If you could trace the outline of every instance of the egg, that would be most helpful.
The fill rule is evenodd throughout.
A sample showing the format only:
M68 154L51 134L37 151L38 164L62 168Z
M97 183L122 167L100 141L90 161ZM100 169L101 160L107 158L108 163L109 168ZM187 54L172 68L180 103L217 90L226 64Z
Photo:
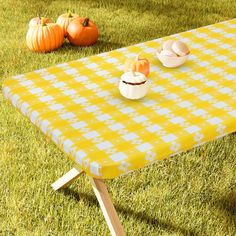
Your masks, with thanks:
M166 56L173 57L177 57L177 55L173 52L168 50L164 50L164 48L160 53L161 55Z
M121 77L119 84L119 90L122 96L129 99L139 99L143 97L147 94L149 87L148 83L147 82L147 78L143 73L131 71L127 71L129 72L125 72Z
M172 51L173 53L172 46L175 41L173 40L168 40L164 42L162 46L162 48L163 50Z
M172 49L177 55L181 56L185 56L189 54L190 52L188 46L184 43L180 41L175 41L172 45Z

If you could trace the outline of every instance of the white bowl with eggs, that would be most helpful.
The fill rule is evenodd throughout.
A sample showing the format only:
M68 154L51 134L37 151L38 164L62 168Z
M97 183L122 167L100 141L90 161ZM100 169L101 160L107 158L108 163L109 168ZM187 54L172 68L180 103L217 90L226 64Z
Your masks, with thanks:
M163 65L164 66L169 68L173 68L178 67L185 63L190 53L188 46L184 43L180 41L169 40L165 42L164 42L161 48L158 49L156 53L157 57Z

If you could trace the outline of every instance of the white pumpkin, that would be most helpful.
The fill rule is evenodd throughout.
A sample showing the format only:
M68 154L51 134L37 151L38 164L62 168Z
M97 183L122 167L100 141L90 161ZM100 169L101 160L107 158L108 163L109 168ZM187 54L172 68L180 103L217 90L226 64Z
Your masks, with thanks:
M128 71L130 72L125 72L121 77L119 84L119 89L122 96L129 99L139 99L143 97L147 94L149 86L149 85L147 81L147 77L143 74L139 72Z

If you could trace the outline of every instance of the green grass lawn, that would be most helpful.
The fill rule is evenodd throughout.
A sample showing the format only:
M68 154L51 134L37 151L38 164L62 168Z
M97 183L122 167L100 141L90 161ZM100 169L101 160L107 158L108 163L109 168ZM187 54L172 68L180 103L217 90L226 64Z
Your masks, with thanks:
M213 0L205 1L163 0L155 1L147 0L137 1L133 0L71 1L62 0L58 1L40 0L23 1L17 0L0 0L0 85L7 76L26 72L94 54L210 24L230 19L236 17L236 4L231 0ZM115 206L122 223L128 235L236 235L236 135L232 134L185 153L157 163L119 178L106 181ZM6 102L0 92L0 235L105 235L109 235L109 231L89 182L86 176L82 176L70 187L63 191L55 192L51 189L50 184L73 166L72 162L52 143L25 118L16 111L10 104ZM38 54L30 52L26 47L25 38L29 19L39 14L47 16L55 21L58 15L65 13L68 8L82 16L88 16L96 22L100 31L100 40L94 47L82 48L72 47L67 43L57 51L46 54Z

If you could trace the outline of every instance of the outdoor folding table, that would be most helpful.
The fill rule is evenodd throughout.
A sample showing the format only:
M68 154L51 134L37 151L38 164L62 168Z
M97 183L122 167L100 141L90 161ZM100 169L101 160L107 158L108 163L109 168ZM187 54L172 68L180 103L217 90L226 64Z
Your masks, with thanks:
M66 186L82 173L86 173L90 179L110 230L113 235L125 235L124 230L119 220L104 183L102 179L111 179L186 150L235 131L236 125L236 19L231 20L177 34L100 54L24 74L18 75L5 80L3 90L5 97L37 126L42 132L56 143L75 163L75 167L52 185L55 190ZM135 57L139 52L150 60L151 66L151 72L149 78L151 83L149 92L145 98L133 101L123 98L120 94L118 88L119 79L123 71L124 62L126 58ZM183 66L173 69L163 67L156 57L156 51L164 41L170 39L181 40L189 46L191 53L188 60Z

